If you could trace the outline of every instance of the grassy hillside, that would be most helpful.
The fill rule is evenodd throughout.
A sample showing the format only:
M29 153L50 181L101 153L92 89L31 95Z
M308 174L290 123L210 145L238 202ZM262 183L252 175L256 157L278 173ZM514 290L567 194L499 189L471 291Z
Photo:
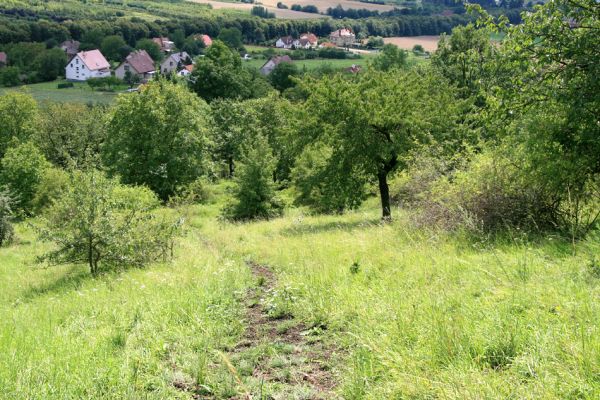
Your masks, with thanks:
M19 244L0 250L0 386L7 398L229 398L251 392L258 398L344 398L349 399L426 398L471 399L492 398L598 398L600 394L600 305L600 269L592 256L600 250L597 239L578 244L574 256L572 246L554 238L531 242L519 236L504 240L473 241L462 236L413 228L402 212L393 224L380 225L378 205L373 201L358 211L339 216L309 216L296 209L277 220L245 224L228 224L217 219L222 200L214 204L193 207L186 212L188 231L178 244L174 263L107 274L91 279L83 266L41 268L33 262L43 250L26 224L19 224ZM334 388L319 397L312 380L323 383L323 373ZM319 377L306 366L324 361ZM260 326L271 332L262 339L254 334ZM248 297L247 289L261 290L259 297ZM271 319L264 318L257 310L267 312ZM302 360L309 353L315 360Z
M119 91L127 89L125 85L116 89L116 92L111 92L93 91L86 82L75 82L73 88L58 89L58 84L66 81L63 80L33 84L14 88L0 88L0 95L9 91L25 91L35 98L39 102L50 101L57 102L80 103L97 103L108 104L113 102Z

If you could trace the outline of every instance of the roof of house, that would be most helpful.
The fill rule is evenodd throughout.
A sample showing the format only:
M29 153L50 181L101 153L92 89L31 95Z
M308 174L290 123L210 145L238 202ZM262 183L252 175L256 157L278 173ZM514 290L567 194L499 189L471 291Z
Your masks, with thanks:
M346 72L353 73L357 73L361 71L361 67L359 65L353 64L352 66L345 69Z
M319 41L318 40L317 36L311 33L305 33L300 36L301 41L303 39L308 39L308 40L311 44L315 44Z
M310 40L307 38L303 38L299 39L299 41L300 45L305 46L308 44L311 44Z
M294 38L291 36L284 36L286 37L281 37L280 40L286 45L292 45L294 41Z
M326 42L322 43L318 46L325 48L335 48L336 46L336 45L330 42Z
M138 73L147 73L151 72L155 70L154 61L145 50L138 50L129 54L126 58L125 62L128 62L131 67Z
M355 36L350 29L344 28L343 28L335 31L330 34L330 37L351 37Z
M63 42L60 46L66 53L71 54L76 54L78 51L80 46L80 42L75 40L68 40Z
M273 57L264 64L261 68L262 68L270 62L271 62L276 66L283 62L292 62L292 60L288 55L284 55L282 56L277 56Z
M179 52L170 54L168 58L165 59L165 61L169 60L169 59L175 62L176 63L183 63L189 58L190 58L187 52L183 51L184 52Z
M202 40L206 48L212 45L212 38L208 35L203 34L199 34L195 36L196 41L197 40Z
M106 69L110 68L110 64L105 58L100 51L96 49L97 50L83 51L76 54L83 62L88 69L93 71L96 70Z
M6 64L7 62L7 54L4 52L0 52L0 63Z
M173 43L168 37L159 37L155 38L152 38L152 41L158 45L162 51L169 49Z

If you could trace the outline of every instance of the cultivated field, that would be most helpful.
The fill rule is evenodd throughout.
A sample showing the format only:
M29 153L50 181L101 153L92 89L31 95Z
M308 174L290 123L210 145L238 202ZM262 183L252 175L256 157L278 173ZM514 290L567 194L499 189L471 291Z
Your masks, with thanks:
M390 43L395 45L403 49L412 50L413 46L417 44L422 45L425 50L431 52L437 50L437 46L439 39L439 35L434 35L432 36L426 36L404 37L390 37L384 38L384 43Z
M289 7L295 4L298 4L302 6L313 5L317 7L321 13L325 13L328 7L334 8L338 5L340 5L345 9L364 9L380 11L381 12L393 10L396 7L389 5L384 5L348 0L281 0L281 2ZM277 4L280 0L260 0L256 3L261 3L268 6L276 8Z
M250 4L238 2L223 2L211 0L187 0L199 4L210 4L214 10L241 10L250 12L251 9L258 4ZM277 18L286 19L304 19L327 18L329 17L318 14L315 14L295 11L287 9L280 9L268 6L266 8L271 12L275 13Z
M267 222L232 224L216 220L226 192L214 203L185 210L188 232L177 244L174 263L90 277L85 266L43 268L35 264L35 257L45 250L25 223L18 226L19 244L0 249L0 381L5 398L130 398L163 399L185 398L366 399L415 398L471 399L599 398L597 374L600 369L600 285L597 270L590 266L590 257L600 251L595 241L578 243L575 256L570 245L557 239L529 242L521 238L479 241L447 233L415 229L399 209L394 224L379 224L380 207L374 198L359 211L340 216L308 216L292 208L285 217Z

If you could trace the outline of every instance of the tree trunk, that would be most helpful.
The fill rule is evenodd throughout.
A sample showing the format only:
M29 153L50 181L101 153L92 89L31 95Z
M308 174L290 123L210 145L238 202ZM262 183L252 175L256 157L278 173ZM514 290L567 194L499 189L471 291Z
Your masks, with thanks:
M93 247L92 240L93 240L91 235L89 235L88 238L88 261L90 269L90 274L95 274L94 262L93 255Z
M379 187L382 209L382 221L391 221L392 217L391 216L391 204L389 191L389 187L387 181L387 171L380 171L378 174L378 179Z
M234 173L234 161L232 157L229 157L228 161L229 173L229 178L232 178Z

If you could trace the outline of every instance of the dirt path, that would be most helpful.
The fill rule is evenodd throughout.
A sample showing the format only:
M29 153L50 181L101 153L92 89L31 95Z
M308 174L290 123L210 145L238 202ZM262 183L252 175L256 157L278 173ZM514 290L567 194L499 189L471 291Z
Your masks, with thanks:
M276 277L269 267L252 262L247 262L257 282L257 287L250 289L246 296L246 319L247 329L241 341L228 355L235 373L246 375L245 384L247 393L233 398L238 400L261 399L335 399L333 392L336 380L330 368L330 360L336 356L336 351L323 343L319 334L321 327L310 328L296 321L290 315L272 315L269 301L277 290Z

